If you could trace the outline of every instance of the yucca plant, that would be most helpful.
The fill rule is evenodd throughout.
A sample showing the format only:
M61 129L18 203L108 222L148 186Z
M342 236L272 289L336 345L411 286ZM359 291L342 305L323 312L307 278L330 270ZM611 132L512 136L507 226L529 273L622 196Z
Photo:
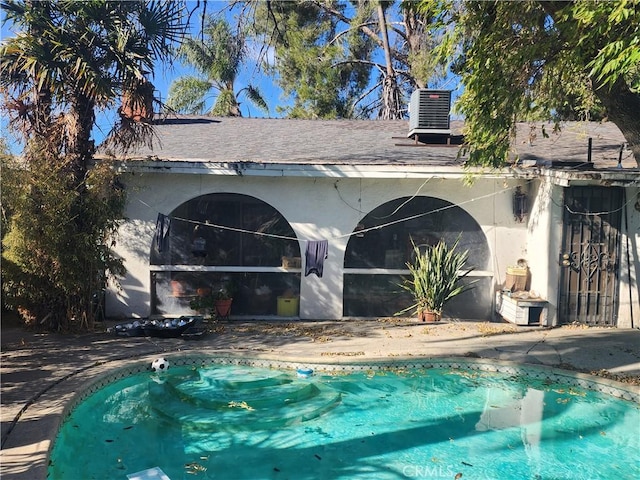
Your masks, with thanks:
M424 252L412 241L415 257L414 261L406 263L411 277L399 286L412 293L414 300L413 304L396 314L400 315L413 310L419 316L424 312L434 313L439 318L446 303L456 296L472 288L475 281L466 284L462 281L474 268L463 270L468 258L468 250L461 252L457 251L460 235L450 248L442 239L434 246L428 246Z

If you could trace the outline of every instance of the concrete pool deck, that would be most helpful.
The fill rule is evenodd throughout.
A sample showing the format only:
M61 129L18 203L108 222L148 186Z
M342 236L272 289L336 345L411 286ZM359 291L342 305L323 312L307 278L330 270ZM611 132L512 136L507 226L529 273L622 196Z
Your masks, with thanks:
M624 381L629 390L640 392L640 330L567 326L556 328L525 327L504 323L453 321L427 324L405 319L381 319L366 321L227 321L212 325L213 332L198 340L117 337L104 331L73 335L31 332L19 327L3 327L1 341L1 393L2 449L0 453L0 477L4 479L45 480L47 471L47 454L67 404L93 378L133 360L161 354L198 353L233 355L244 357L325 363L363 362L367 361L464 357L490 359L509 362L567 369Z

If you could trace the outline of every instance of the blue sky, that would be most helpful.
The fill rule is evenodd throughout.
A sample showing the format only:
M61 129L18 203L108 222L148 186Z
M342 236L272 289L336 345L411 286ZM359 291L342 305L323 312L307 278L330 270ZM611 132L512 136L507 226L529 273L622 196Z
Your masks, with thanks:
M257 86L266 100L270 110L268 117L278 117L275 106L282 103L281 91L270 78L261 75L257 68L256 59L257 53L252 56L250 49L250 54L243 69L238 75L237 84L238 88L251 84ZM182 75L195 74L193 70L176 61L171 65L161 64L157 66L152 82L156 89L156 94L161 101L166 101L171 83ZM117 119L116 106L106 111L98 112L96 128L94 134L94 140L98 143L103 139ZM252 105L245 99L241 98L241 110L244 117L263 117L267 116L264 112ZM217 0L208 0L206 14L211 15L218 15L226 9L228 2ZM19 153L20 147L14 140L7 135L7 120L4 114L0 120L0 129L9 142L10 147L13 153ZM195 35L199 33L202 7L191 16L190 34ZM4 11L1 12L2 26L0 34L2 39L16 35L11 26L4 24ZM198 2L194 0L187 0L187 10L197 7ZM234 14L227 12L227 16L231 21ZM212 101L216 92L212 91ZM204 4L201 0L200 5Z
M258 70L258 52L260 45L249 45L250 53L245 64L236 81L237 90L249 84L257 86L266 100L270 110L268 116L245 99L241 98L241 110L244 117L277 117L281 116L276 110L276 106L286 106L286 100L282 96L282 91L272 79L261 74ZM177 60L173 68L163 67L159 68L153 81L163 102L167 98L171 82L185 74L196 74L191 70L181 65ZM229 2L220 0L208 0L206 15L219 15L224 11L231 24L234 24L233 12L225 11ZM435 85L434 88L452 90L452 99L456 99L461 91L458 77L450 75L439 85ZM191 35L197 35L200 31L200 15L196 13L192 15L191 26ZM188 7L195 6L198 2L191 0L187 2ZM382 53L380 60L383 64ZM254 54L251 54L252 46Z
M249 55L242 70L239 74L236 84L237 90L249 84L257 86L266 100L270 110L268 116L272 117L280 116L276 111L276 105L283 105L285 101L282 97L282 92L272 79L264 76L259 71L257 65L257 53L259 46L255 46L254 50L256 53ZM179 61L175 61L173 65L158 65L152 81L156 89L156 94L162 101L166 101L171 83L182 75L196 73L182 65ZM107 133L117 118L116 107L103 112L99 112L94 138L98 144ZM244 117L263 117L267 115L249 102L247 99L241 98L241 110ZM217 0L208 0L206 14L211 15L218 15L226 10L228 2ZM200 10L192 14L190 29L190 34L195 35L199 33L201 14L203 2L200 1ZM457 78L448 78L443 84L435 87L455 90L458 85ZM2 25L1 37L13 36L10 25ZM186 5L189 10L197 6L198 2L194 0L189 0ZM6 120L4 116L0 122L3 135L6 130ZM233 12L226 11L225 15L233 24ZM19 149L14 142L9 141L14 153ZM454 90L453 95L454 99L458 96L458 92ZM212 90L212 102L215 94ZM4 18L4 11L1 17Z
M240 89L249 84L257 86L267 101L270 110L269 117L278 116L274 107L280 103L281 90L271 80L260 73L257 60L259 46L248 45L249 51L245 64L240 72L236 81L236 88ZM153 81L161 100L166 101L171 83L180 77L187 74L197 75L197 73L176 60L173 66L159 66ZM235 23L233 18L234 13L227 10L227 1L221 1L209 0L205 14L215 16L225 14L231 24ZM252 105L241 96L241 110L244 117L266 117L266 114ZM202 7L192 15L190 26L190 35L196 35L200 34ZM195 8L198 2L191 0L187 2L187 9ZM210 100L212 103L216 93L212 89Z

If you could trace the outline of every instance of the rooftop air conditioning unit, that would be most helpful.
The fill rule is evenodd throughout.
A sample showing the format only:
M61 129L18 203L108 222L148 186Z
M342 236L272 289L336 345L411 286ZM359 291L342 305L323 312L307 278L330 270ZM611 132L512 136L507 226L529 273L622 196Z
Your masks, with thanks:
M417 134L427 134L450 135L450 121L451 91L443 90L417 89L412 93L410 101L410 131L407 137L411 137Z

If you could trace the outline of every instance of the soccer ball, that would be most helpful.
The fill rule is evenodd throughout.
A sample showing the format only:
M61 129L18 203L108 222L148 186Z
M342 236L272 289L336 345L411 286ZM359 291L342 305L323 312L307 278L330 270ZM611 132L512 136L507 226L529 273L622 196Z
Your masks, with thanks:
M158 358L153 361L151 365L151 369L155 372L163 372L169 369L169 362L164 358Z

